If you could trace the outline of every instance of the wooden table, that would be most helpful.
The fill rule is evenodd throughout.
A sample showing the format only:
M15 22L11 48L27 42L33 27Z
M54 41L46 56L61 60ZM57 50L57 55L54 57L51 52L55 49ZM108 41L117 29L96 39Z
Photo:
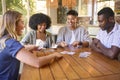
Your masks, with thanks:
M21 76L21 80L120 80L120 62L116 60L112 60L105 56L95 52L88 48L82 48L75 50L76 54L72 55L69 55L65 54L61 60L57 60L46 66L39 69L32 67L28 65L24 64L23 69ZM48 50L38 51L35 52L37 56L44 56L46 54L51 54L53 51L52 49L46 49ZM89 57L85 58L80 58L79 55L80 52L84 52L85 51L91 52L91 55ZM54 51L60 52L64 50L69 50L67 49L58 49Z

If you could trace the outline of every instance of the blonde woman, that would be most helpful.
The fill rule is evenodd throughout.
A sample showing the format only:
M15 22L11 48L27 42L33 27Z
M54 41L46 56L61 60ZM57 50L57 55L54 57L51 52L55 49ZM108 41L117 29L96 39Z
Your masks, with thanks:
M17 36L20 36L22 33L22 31L24 27L24 22L22 16L22 14L16 11L7 11L3 16L2 27L1 25L0 34L0 80L17 80L18 76L19 69L20 63L20 61L34 67L38 68L43 66L49 63L50 61L51 60L55 58L59 58L63 57L58 53L55 53L47 56L41 57L37 57L35 56L27 50L18 42L20 41L17 41Z

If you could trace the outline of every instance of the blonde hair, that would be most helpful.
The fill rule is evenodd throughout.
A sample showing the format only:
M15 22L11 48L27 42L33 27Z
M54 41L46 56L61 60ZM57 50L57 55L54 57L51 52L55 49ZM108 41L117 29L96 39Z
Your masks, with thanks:
M22 14L16 11L12 11L10 10L6 12L3 16L2 26L0 28L0 37L3 37L4 35L8 35L9 33L10 37L11 37L15 39L17 39L16 29L15 31L16 27L17 22L20 20L20 19L22 15Z
M16 29L15 31L16 27L16 24L17 26L18 22L20 19L22 15L22 14L16 11L10 11L10 10L6 12L3 16L2 26L0 28L0 38L2 37L3 37L1 40L0 41L0 43L2 50L5 46L5 41L11 37L15 39L17 39ZM6 37L5 37L2 36L6 36L6 35L10 35Z

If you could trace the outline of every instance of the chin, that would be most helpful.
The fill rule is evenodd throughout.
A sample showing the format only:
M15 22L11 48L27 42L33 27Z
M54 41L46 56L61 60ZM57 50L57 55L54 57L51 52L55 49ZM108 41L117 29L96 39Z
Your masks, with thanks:
M67 25L70 27L73 25L69 24Z
M104 31L106 29L102 28L100 28Z
M22 36L22 33L19 33L16 35L21 36Z
M18 34L18 36L23 36L20 34Z

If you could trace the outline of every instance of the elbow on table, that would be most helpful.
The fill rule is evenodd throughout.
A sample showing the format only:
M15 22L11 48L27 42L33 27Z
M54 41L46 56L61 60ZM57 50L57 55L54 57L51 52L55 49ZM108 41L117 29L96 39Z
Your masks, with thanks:
M111 53L109 56L108 54L109 58L113 59L117 58L116 57L114 53Z
M82 42L82 47L89 47L89 45L90 47L89 42Z
M38 68L40 68L42 66L38 63L37 63L33 65L33 67Z
M33 67L39 68L43 67L39 64L37 65L36 65Z
M40 68L48 64L49 62L48 63L43 61L42 59L42 61L38 60L35 64L34 67L39 68Z
M40 68L44 66L40 64L39 64L34 65L35 68Z
M115 59L115 57L113 56L108 56L112 59Z
M37 60L36 62L35 60L33 67L37 68L41 68L42 66L39 60Z

